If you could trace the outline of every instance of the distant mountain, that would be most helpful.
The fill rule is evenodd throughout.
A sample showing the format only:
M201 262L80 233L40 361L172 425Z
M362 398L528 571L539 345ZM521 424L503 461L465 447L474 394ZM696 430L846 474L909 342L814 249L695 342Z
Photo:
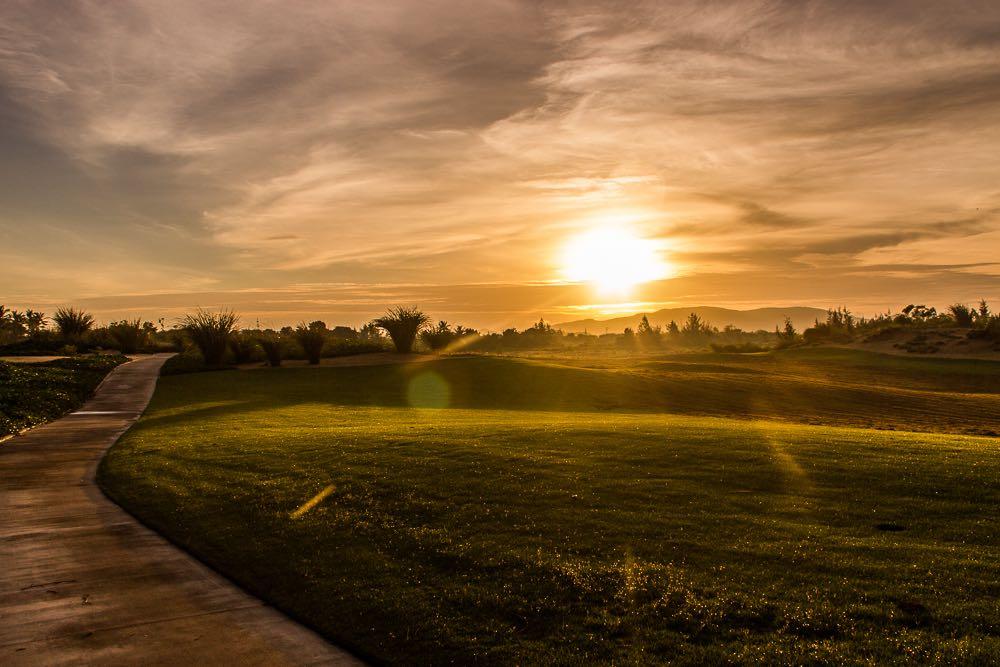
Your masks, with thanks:
M755 331L761 329L772 331L776 326L783 326L785 317L790 318L796 328L800 331L812 325L815 320L825 321L827 310L809 307L763 308L747 310L738 310L715 307L699 306L664 309L646 314L653 326L659 325L665 328L672 320L683 326L684 320L693 312L708 323L721 329L728 325L732 325L746 331ZM640 313L632 315L619 317L605 320L587 319L562 323L554 326L566 332L588 332L593 334L612 333L620 333L627 327L636 328L643 315Z

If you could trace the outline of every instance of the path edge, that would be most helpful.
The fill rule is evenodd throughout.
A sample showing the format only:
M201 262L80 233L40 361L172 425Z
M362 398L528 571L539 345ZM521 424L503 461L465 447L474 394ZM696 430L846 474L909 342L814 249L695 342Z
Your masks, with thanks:
M143 519L117 500L114 495L100 483L98 473L107 455L119 441L143 416L152 400L161 377L158 368L149 397L141 412L134 418L129 420L120 431L116 433L102 452L100 457L93 462L88 473L88 481L99 491L101 495L142 527L152 532L189 557L247 595L280 613L295 623L307 629L328 644L349 654L363 663L371 665L388 664L351 642L344 642L330 638L306 620L283 606L275 603L251 587L246 586L233 578L199 553L180 543ZM111 371L102 382L106 381L115 370L133 362L131 361L120 365ZM94 394L100 389L100 384Z

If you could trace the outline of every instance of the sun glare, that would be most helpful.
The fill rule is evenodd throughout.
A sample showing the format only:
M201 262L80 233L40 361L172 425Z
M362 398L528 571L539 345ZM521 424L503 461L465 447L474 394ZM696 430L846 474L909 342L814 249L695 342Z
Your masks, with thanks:
M627 230L616 228L603 228L581 234L570 241L565 248L563 256L563 272L566 279L573 282L587 282L593 284L601 293L624 294L639 284L667 277L670 267L661 259L658 241L640 238Z

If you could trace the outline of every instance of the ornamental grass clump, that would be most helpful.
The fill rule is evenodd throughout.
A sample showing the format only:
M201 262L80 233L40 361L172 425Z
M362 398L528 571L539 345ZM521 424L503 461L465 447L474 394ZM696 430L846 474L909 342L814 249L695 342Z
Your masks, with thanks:
M224 310L214 313L199 308L196 313L185 316L183 325L191 340L202 354L207 366L219 366L223 363L228 345L235 331L240 317L231 310Z
M264 352L268 365L272 367L280 367L283 355L282 341L280 337L276 335L263 335L258 339L258 343Z
M314 365L319 365L321 354L326 341L326 335L325 328L320 328L302 323L295 329L295 337L304 352L309 364Z
M229 344L235 363L240 364L247 363L253 360L256 352L258 341L252 336L239 332L235 332L230 336Z
M430 321L426 314L415 307L410 308L399 306L389 309L383 317L377 319L373 322L388 333L398 353L408 353L412 351L416 339L420 331Z
M122 354L130 354L134 353L144 344L146 336L141 320L137 319L133 320L124 320L110 323L107 328L108 334L113 340Z
M70 342L81 341L88 331L93 327L94 321L93 316L82 310L78 310L72 308L59 308L53 317L53 320L60 335L65 341Z

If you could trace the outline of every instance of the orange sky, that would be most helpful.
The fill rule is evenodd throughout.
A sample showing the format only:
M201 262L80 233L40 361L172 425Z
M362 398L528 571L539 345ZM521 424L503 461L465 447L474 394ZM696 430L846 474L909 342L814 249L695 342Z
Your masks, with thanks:
M680 305L849 305L868 313L916 301L934 304L1000 298L1000 7L984 2L489 2L146 2L128 4L12 2L0 4L0 302L18 307L85 306L103 317L177 315L194 306L229 305L269 325L315 318L358 325L392 303L418 303L433 315L483 327L521 325L543 315L556 321L606 311ZM657 241L674 274L610 301L586 285L566 284L560 257L569 238L609 224Z

